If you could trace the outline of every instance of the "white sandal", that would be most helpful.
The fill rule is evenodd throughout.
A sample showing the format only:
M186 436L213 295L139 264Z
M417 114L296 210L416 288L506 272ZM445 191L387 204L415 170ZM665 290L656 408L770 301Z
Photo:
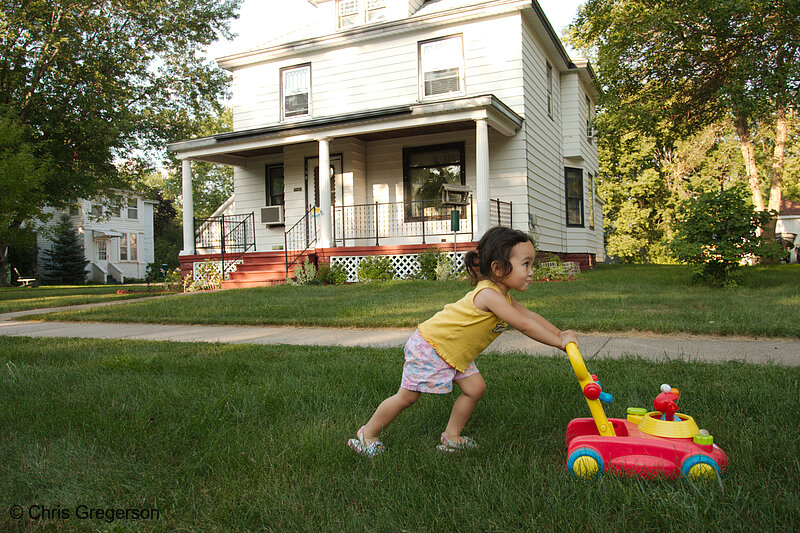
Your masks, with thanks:
M347 443L349 447L353 449L357 453L371 458L385 451L385 447L381 441L375 441L369 444L366 444L364 437L365 426L362 426L357 433L357 438L349 439Z

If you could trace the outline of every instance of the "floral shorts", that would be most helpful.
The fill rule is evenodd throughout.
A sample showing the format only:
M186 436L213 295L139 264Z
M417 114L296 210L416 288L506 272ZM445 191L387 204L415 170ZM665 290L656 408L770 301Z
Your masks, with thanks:
M445 394L452 392L452 382L480 372L472 362L463 373L450 366L422 336L418 328L405 345L405 361L401 384L404 389L421 392L439 394Z

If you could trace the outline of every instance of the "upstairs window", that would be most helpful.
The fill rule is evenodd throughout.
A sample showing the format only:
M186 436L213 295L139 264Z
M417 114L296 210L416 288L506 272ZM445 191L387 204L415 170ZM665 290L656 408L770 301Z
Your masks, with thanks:
M420 91L423 98L462 94L464 90L464 63L462 38L460 35L431 41L427 41L419 43Z
M566 225L574 227L584 227L584 207L583 176L582 169L578 168L565 168L566 212Z
M347 28L366 23L375 22L386 19L386 0L337 0L337 28Z
M285 119L310 115L310 83L311 69L310 65L302 65L304 66L292 67L281 70L282 117Z
M587 96L585 100L586 102L586 132L587 138L590 143L594 134L593 128L593 124L592 107L591 102Z
M338 22L337 27L344 28L356 25L360 22L361 16L359 8L360 0L337 0L338 8Z
M138 219L138 204L136 198L129 198L127 201L127 219Z
M373 22L383 20L386 18L386 0L366 0L366 22Z

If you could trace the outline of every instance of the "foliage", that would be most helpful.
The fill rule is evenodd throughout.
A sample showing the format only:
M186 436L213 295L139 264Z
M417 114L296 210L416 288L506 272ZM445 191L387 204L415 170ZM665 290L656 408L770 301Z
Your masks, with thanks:
M440 249L431 247L422 251L417 254L417 262L419 265L418 275L420 279L432 280L436 279L436 269L440 258L444 252Z
M436 281L447 281L457 279L459 276L459 269L457 267L456 263L448 254L444 253L439 258L435 271Z
M0 251L9 243L8 231L15 231L27 220L40 217L43 205L61 208L78 198L92 198L111 188L130 189L132 174L118 161L137 158L150 167L167 142L195 135L198 117L218 114L222 108L220 98L226 94L230 76L206 58L202 48L222 37L230 37L229 24L241 0L187 0L176 5L160 0L141 0L137 2L97 2L93 0L16 2L5 0L0 3L0 165L4 187L2 200L14 209L0 209L11 220L0 223ZM16 176L26 176L21 186Z
M800 36L795 22L800 14L800 3L784 1L754 1L710 2L706 0L693 0L677 3L664 0L589 0L581 6L576 22L570 27L570 43L595 59L602 89L601 103L604 112L612 116L619 132L634 132L644 138L655 138L660 148L670 152L678 141L686 140L714 123L733 117L748 180L756 207L761 210L764 183L757 168L754 134L771 128L775 130L772 163L769 167L770 206L777 208L781 195L785 156L783 151L788 113L800 103L800 94L796 89L800 74Z
M390 257L386 256L369 256L362 259L358 267L358 277L360 282L386 281L394 279L395 270Z
M553 255L545 255L533 265L533 279L536 281L565 281L574 277L574 263L565 263L559 256Z
M72 224L70 217L63 213L58 223L54 228L54 235L52 239L52 247L44 251L45 261L45 281L51 284L84 284L87 274L85 267L91 262L86 260L82 238Z
M222 277L219 262L213 262L206 258L201 264L195 267L196 272L186 275L183 281L183 288L184 292L189 292L215 290L221 288Z
M748 201L746 190L742 186L705 194L684 201L678 208L675 238L672 242L672 253L677 259L697 266L700 279L711 284L724 286L736 283L736 274L746 256L778 256L775 242L767 243L758 235L759 228L766 225L774 214L764 211L755 211Z
M295 277L293 280L291 278L287 279L287 283L293 285L318 285L322 282L317 277L317 267L306 258L303 264L297 264L293 270Z
M342 285L347 283L348 273L344 265L340 263L330 264L332 263L320 263L318 270L317 277L322 284L327 285Z
M0 285L5 285L9 268L5 251L8 245L25 245L21 241L30 230L23 228L23 223L30 220L46 218L43 211L44 203L44 192L42 185L51 168L47 158L37 157L34 145L25 139L29 136L28 127L21 123L15 114L0 104L0 182L3 190L0 196Z

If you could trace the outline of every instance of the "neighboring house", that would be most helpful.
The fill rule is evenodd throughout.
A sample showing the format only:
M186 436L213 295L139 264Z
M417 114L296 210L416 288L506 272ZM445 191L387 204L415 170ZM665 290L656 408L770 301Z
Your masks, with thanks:
M776 235L789 249L789 261L792 263L800 263L800 202L795 202L783 199L777 220L775 229Z
M432 245L462 252L472 247L492 224L509 225L535 235L537 249L580 262L584 268L604 259L602 204L594 189L599 160L592 126L597 95L594 74L587 60L571 60L536 0L314 0L318 14L306 27L262 47L219 59L219 65L233 73L234 131L170 144L169 148L183 162L184 242L181 260L184 273L206 257L218 260L222 245L208 242L205 236L219 220L193 221L191 191L192 161L203 161L234 166L235 214L226 217L226 260L244 263L230 280L243 279L246 270L253 282L283 279L290 261L303 254L317 260L340 262L353 269L363 255L407 256ZM281 271L268 276L268 258L285 255ZM453 203L442 203L442 185L449 189ZM458 211L459 229L452 232L451 212ZM320 179L319 167L331 169Z
M119 195L119 202L112 206L108 200L79 200L69 207L67 211L70 216L72 224L83 237L85 258L91 262L87 266L87 281L95 283L124 282L126 278L146 278L148 263L154 262L154 226L153 221L154 207L158 202L145 199L134 193L126 191L117 191ZM50 248L52 244L46 232L39 231L37 237L39 278L41 277L45 262L44 250ZM59 219L63 212L51 208L45 210L54 215L45 227L51 228Z

